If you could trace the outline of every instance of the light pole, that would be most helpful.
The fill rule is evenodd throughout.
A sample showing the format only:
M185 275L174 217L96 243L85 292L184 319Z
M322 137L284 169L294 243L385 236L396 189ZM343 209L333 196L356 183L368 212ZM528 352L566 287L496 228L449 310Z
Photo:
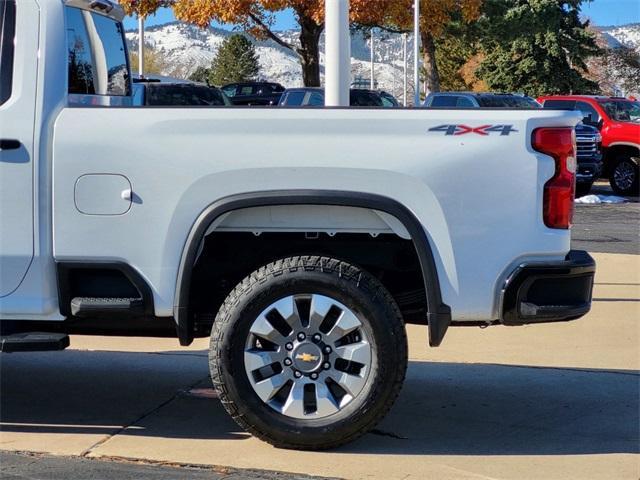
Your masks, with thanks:
M414 106L418 107L420 103L420 92L419 69L420 64L419 59L420 26L419 24L420 16L420 0L414 0L414 88L415 92L414 97Z
M370 90L374 90L375 86L374 73L375 75L375 67L374 44L374 35L373 28L371 28L370 35Z
M140 77L144 77L144 17L138 14L138 32L139 36L138 55L138 73Z
M349 91L351 72L350 57L349 0L325 0L325 106L349 106Z
M408 60L407 37L407 33L402 33L403 47L403 106L407 107L408 81L408 77L407 79L408 71Z

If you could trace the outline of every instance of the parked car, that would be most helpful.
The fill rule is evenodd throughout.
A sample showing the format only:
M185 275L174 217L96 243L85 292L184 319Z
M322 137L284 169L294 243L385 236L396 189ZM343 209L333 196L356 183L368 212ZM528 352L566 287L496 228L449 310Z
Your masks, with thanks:
M255 106L263 106L278 105L282 93L285 89L281 84L270 82L241 82L224 85L221 89L234 105Z
M530 109L537 109L541 106L532 98L524 95L508 93L463 92L436 92L428 95L422 105L428 108L507 108Z
M547 96L538 98L545 108L576 110L581 111L584 118L583 123L596 127L601 132L604 160L602 175L608 179L613 190L620 195L638 195L640 187L640 102L617 97L568 95L566 96Z
M286 89L281 98L279 106L298 107L324 106L325 101L323 88L315 87L303 87L297 88ZM350 89L350 106L359 107L391 107L398 106L397 101L389 93L357 88L359 89Z
M203 84L167 77L154 76L142 78L135 76L133 80L133 96L132 100L134 106L181 106L227 106L232 104L220 89Z
M130 108L132 97L123 8L111 0L3 0L0 18L0 323L2 351L62 349L69 345L68 334L173 336L185 347L197 337L210 336L210 374L223 406L242 428L280 448L330 449L369 432L392 406L404 381L408 354L405 324L420 324L431 347L440 345L450 326L521 325L575 320L590 311L595 262L586 252L570 250L574 176L570 161L575 155L573 139L577 113L548 110L459 110L345 109Z
M436 92L428 95L423 104L429 108L505 108L540 109L542 105L532 98L524 95L503 93L450 92L449 92ZM581 123L575 127L577 147L576 198L589 193L595 180L599 178L602 168L602 153L601 148L602 138L597 128Z

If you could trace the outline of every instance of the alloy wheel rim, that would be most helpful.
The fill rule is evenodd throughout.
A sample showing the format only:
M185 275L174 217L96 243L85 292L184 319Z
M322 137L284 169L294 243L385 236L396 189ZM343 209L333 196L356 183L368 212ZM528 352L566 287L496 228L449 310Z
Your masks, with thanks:
M614 179L616 184L620 189L625 190L629 189L632 185L635 179L635 172L633 166L626 162L622 162L617 165L614 174Z
M285 297L269 305L252 323L244 352L245 372L254 391L262 401L277 412L288 417L300 419L316 419L328 417L342 410L362 392L369 376L375 347L364 328L364 320L343 304L332 298L317 294L297 294Z

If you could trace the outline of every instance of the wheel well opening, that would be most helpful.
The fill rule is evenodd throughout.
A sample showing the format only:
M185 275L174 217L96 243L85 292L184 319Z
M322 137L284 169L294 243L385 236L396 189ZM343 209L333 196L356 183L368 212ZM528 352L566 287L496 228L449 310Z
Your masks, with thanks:
M195 336L203 336L208 334L220 306L228 294L241 280L259 267L281 258L299 255L322 255L340 259L364 268L381 281L398 303L406 323L426 323L427 304L423 276L418 256L412 241L403 239L394 234L388 233L373 236L367 233L338 233L334 234L301 232L291 233L279 233L267 232L257 235L250 232L214 232L205 237L202 248L192 271L189 295L190 315L192 315Z
M634 157L640 157L640 149L629 145L615 145L606 149L605 158L604 157L605 167L603 172L603 176L608 176L610 175L616 159L621 156Z

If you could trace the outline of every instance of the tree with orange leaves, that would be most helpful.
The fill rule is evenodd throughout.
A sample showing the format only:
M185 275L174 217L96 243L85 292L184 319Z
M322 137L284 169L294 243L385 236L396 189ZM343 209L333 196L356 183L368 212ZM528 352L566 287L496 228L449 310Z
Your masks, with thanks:
M119 0L119 3L128 15L135 15L144 19L149 15L153 14L161 7L165 7L169 6L173 3L172 0Z
M320 86L320 60L319 42L324 26L324 0L175 0L173 9L177 18L204 27L215 21L222 23L240 25L256 39L270 39L281 46L295 52L299 58L302 66L303 79L305 86ZM391 0L350 0L350 20L357 23L371 24L380 19L382 8ZM293 44L283 39L274 32L275 14L287 9L292 9L300 27L299 44Z

